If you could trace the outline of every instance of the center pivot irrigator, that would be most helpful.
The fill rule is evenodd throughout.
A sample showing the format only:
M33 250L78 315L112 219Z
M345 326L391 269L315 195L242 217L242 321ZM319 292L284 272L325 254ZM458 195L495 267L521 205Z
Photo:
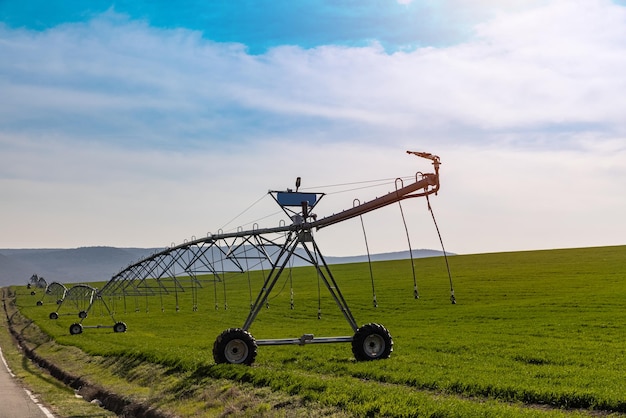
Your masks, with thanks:
M226 293L225 274L244 273L264 265L270 265L268 273L263 270L263 283L255 299L250 290L250 310L242 326L229 328L216 337L213 347L213 356L216 363L253 364L259 346L270 345L337 343L351 343L354 356L358 361L384 359L392 355L393 341L390 333L382 324L370 323L360 326L351 311L315 239L315 231L365 214L395 203L400 204L402 200L418 197L427 197L438 192L440 185L439 176L440 158L428 153L407 151L407 153L429 160L434 168L433 174L419 172L408 180L396 179L395 190L365 203L355 200L352 207L327 217L319 217L312 212L325 193L299 191L300 177L296 182L296 190L272 191L268 193L287 216L289 221L281 221L277 227L261 228L255 223L251 229L225 233L221 231L166 248L124 268L90 298L90 304L108 298L114 311L116 301L122 300L126 311L126 296L138 298L142 296L175 295L176 310L179 310L179 293L191 291L194 312L198 309L198 291L206 281L201 277L212 276L214 285L222 281ZM268 300L282 274L293 265L294 258L315 268L318 279L326 288L352 330L353 335L319 337L306 333L297 338L257 339L248 331ZM72 324L70 334L82 334L82 321L91 307L81 308L81 323ZM111 327L116 332L126 332L126 324L117 322ZM414 272L414 297L418 298L417 285ZM455 303L451 277L450 279L451 302ZM373 303L377 306L372 276ZM136 301L135 312L140 311ZM219 309L216 297L215 308ZM228 308L225 300L224 309Z

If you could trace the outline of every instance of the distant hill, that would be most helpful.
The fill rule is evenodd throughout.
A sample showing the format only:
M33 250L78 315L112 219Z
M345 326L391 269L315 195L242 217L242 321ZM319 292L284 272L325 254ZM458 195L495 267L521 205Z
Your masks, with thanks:
M31 276L37 272L37 267L27 262L24 262L14 257L4 255L0 252L0 286L3 286L13 284L21 284L26 283Z
M0 249L0 286L27 284L33 273L45 279L47 283L54 282L67 283L107 281L115 274L125 267L162 249L150 248L85 247L71 249ZM406 251L377 254L370 255L371 261L406 259L410 258L410 252ZM326 261L330 264L342 264L368 261L367 255L360 256L338 257L326 256ZM425 249L413 250L413 258L433 257L444 255L441 251Z
M410 250L405 250L407 251L372 254L370 256L371 261L381 261L407 259L411 258ZM369 261L367 255L360 255L358 256L334 257L325 257L329 264L345 264ZM443 256L443 252L442 251L426 249L414 249L412 254L413 258L421 258ZM452 253L446 252L447 255L453 255Z
M83 247L74 249L0 249L0 285L25 284L34 273L43 278L49 283L55 281L62 283L68 283L102 281L107 281L122 268L154 252L155 249L100 247Z

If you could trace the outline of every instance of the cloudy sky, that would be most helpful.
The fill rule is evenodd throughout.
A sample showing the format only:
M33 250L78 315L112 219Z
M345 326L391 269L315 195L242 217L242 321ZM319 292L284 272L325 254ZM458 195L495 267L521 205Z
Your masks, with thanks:
M266 191L284 190L301 175L303 189L328 193L315 209L322 217L393 190L395 178L433 170L428 161L404 153L409 150L430 152L441 156L441 192L430 199L447 250L457 254L626 244L626 1L596 0L361 0L177 1L103 0L83 1L5 0L0 2L0 248L71 248L83 246L163 247L212 232L278 225L278 209ZM408 244L397 204L363 216L371 252L404 251ZM365 253L361 223L355 219L318 231L318 239L325 255L345 255ZM414 249L441 247L424 198L402 203Z

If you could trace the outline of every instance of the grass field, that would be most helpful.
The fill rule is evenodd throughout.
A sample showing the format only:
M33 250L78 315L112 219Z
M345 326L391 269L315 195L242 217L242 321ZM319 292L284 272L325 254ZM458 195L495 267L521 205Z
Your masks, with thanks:
M349 344L326 344L302 346L260 346L254 366L214 364L212 353L214 339L225 329L242 325L261 282L261 272L228 277L222 284L207 280L197 294L197 312L190 291L142 297L118 297L106 301L115 310L115 318L126 323L129 331L115 334L109 329L85 329L81 335L69 335L68 326L79 319L76 315L62 315L55 321L47 317L57 306L51 301L36 307L41 295L32 296L25 288L17 288L17 303L22 314L31 319L60 345L77 347L90 355L155 363L169 370L185 373L186 379L177 386L191 398L201 393L202 386L213 380L247 384L358 416L546 416L626 413L626 334L624 326L626 315L626 246L458 256L449 258L457 304L450 304L450 286L443 258L415 259L420 299L414 299L410 260L373 263L377 309L372 306L372 286L367 263L330 266L359 325L371 322L383 324L393 335L394 349L390 359L356 363ZM296 338L306 333L324 336L352 335L352 331L324 287L318 299L318 277L311 267L303 267L284 275L271 297L268 309L263 309L249 330L255 338ZM113 324L102 304L96 304L83 325ZM188 414L214 416L225 412L196 405ZM279 414L275 406L268 406L263 414ZM293 289L295 307L290 310L290 294Z

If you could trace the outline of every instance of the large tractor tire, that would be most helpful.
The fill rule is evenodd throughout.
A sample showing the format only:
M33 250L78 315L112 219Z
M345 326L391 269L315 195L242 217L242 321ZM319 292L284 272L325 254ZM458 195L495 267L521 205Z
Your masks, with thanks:
M257 345L255 340L249 332L238 328L230 328L219 335L215 341L213 349L213 354L215 362L219 364L223 363L252 365L257 355Z
M380 324L370 323L359 328L354 335L352 343L352 351L357 361L368 361L389 358L393 349L393 340L388 330Z

